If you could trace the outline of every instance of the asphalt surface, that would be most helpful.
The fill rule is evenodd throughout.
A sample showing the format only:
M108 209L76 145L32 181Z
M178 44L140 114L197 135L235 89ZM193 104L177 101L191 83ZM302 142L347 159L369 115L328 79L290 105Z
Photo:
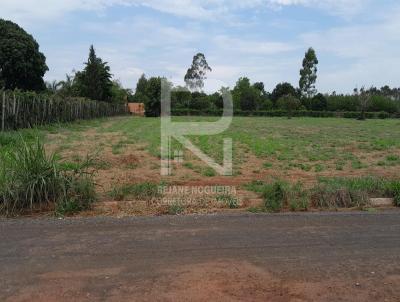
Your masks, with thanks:
M175 216L136 218L78 218L61 220L55 219L30 219L0 220L0 301L184 301L190 299L194 301L350 301L400 301L400 212L391 211L380 213L346 213L262 215L250 214L198 216Z

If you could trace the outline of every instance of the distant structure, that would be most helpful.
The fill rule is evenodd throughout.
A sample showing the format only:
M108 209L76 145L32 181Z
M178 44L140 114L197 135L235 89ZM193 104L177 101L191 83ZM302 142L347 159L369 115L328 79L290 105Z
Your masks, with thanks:
M138 116L145 116L145 108L144 103L128 103L129 112L133 115Z

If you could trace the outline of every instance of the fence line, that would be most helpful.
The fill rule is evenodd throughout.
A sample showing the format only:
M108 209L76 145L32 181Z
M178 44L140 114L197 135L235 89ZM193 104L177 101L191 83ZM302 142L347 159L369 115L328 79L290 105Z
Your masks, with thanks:
M77 120L89 119L127 114L128 112L126 104L116 104L90 100L81 98L63 98L47 96L31 93L17 93L10 91L1 91L1 101L0 111L1 123L1 131L12 130L23 128L31 128L37 126L53 123L64 122L71 122Z

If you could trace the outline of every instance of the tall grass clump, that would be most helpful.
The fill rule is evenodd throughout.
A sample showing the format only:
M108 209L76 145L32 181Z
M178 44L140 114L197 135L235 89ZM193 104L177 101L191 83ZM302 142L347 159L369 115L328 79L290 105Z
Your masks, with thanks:
M289 209L292 211L306 211L309 207L327 209L350 208L363 208L370 205L370 198L377 197L388 197L394 199L394 205L400 207L400 179L388 179L369 176L371 177L345 178L320 178L313 187L305 188L300 183L292 184L280 180L276 180L270 183L264 183L260 181L256 181L246 185L246 189L259 193L264 199L264 210L271 212L279 212L285 209Z
M287 182L280 180L276 180L270 183L263 183L259 181L253 182L246 186L248 189L261 194L264 201L264 207L266 211L271 212L279 212L286 208L288 208L293 211L304 211L308 210L309 206L310 199L309 192L305 189L303 187L301 183L291 184Z
M54 209L60 214L67 214L88 208L95 198L94 184L92 178L92 173L88 172L89 161L84 162L73 170L64 169L55 154L48 155L39 139L29 144L21 138L11 149L0 153L0 214L10 216L22 213L28 211L32 212L37 211Z
M371 177L343 178L321 178L316 186L312 190L312 202L315 207L324 208L361 208L369 205L371 197L394 197L394 191L389 189L390 183L398 183L393 181L382 178L369 176Z

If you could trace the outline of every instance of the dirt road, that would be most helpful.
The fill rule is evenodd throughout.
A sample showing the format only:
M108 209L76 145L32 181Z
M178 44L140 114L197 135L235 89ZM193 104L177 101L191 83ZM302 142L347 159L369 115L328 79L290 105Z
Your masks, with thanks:
M400 212L386 212L380 213L315 214L253 215L247 214L231 215L139 218L93 218L60 220L52 219L40 219L0 220L0 301L241 301L400 301Z

